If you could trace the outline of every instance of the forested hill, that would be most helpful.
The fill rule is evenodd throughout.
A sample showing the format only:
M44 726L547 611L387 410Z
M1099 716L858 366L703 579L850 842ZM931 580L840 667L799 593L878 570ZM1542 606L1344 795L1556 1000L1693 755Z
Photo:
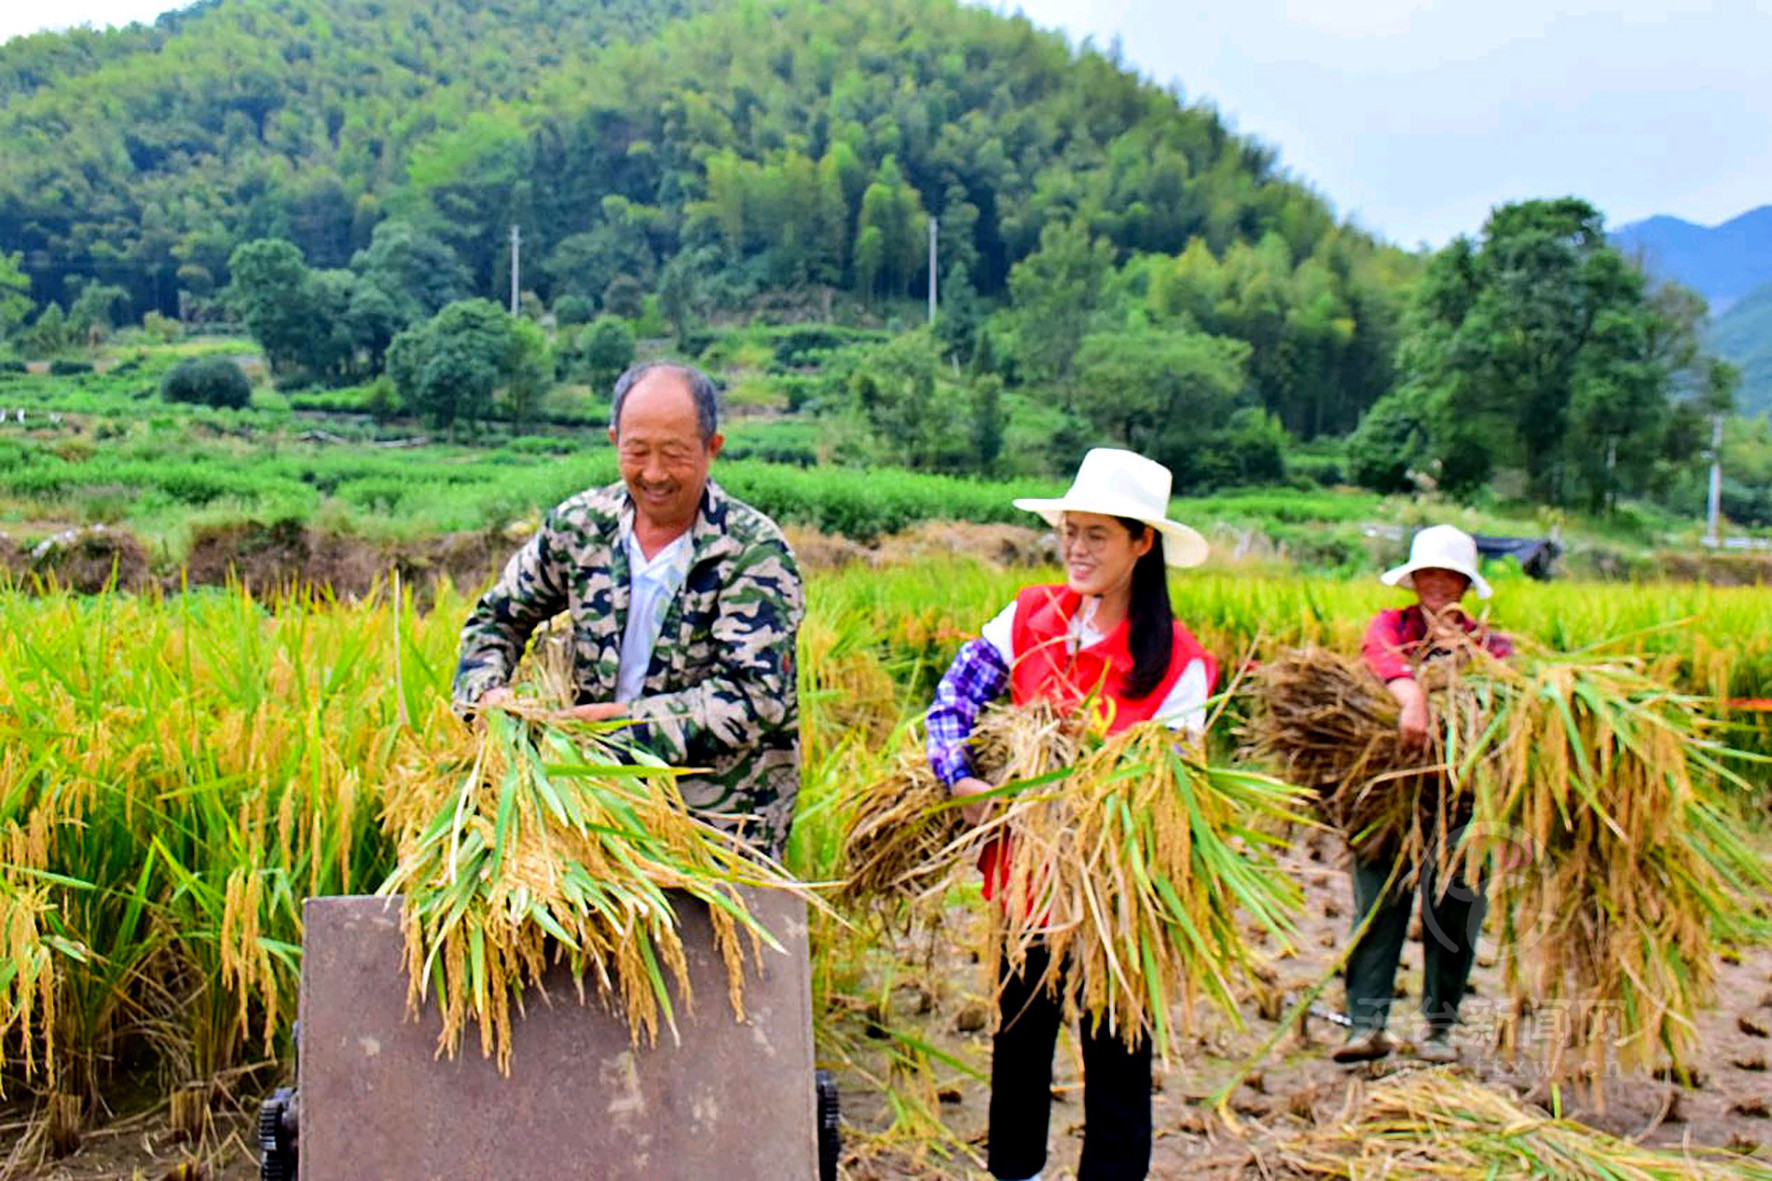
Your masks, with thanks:
M1713 315L1720 315L1755 288L1772 281L1772 204L1751 210L1711 228L1664 215L1621 226L1612 232L1612 240L1632 256L1640 256L1646 270L1659 278L1670 279L1701 293L1710 303Z
M775 293L852 292L863 301L921 293L927 215L939 216L942 265L954 299L1007 294L1010 268L1060 225L1085 227L1120 268L1141 254L1175 256L1194 243L1193 275L1212 262L1203 311L1234 304L1252 323L1214 326L1256 340L1302 318L1321 328L1287 363L1333 367L1336 407L1314 409L1295 429L1344 429L1387 382L1397 259L1337 222L1324 200L1283 175L1271 150L1232 134L1216 111L1139 79L1104 53L1072 50L1059 35L950 0L886 0L868 5L634 0L231 0L166 17L152 29L31 36L0 49L0 251L21 251L35 302L62 301L92 279L124 288L131 316L187 310L226 284L229 253L242 242L273 235L296 243L311 268L345 267L384 220L404 221L444 238L467 268L469 293L501 292L511 225L522 230L524 285L549 301L568 292L599 299L618 275L651 291L677 280L717 306L738 307Z
M546 85L585 75L596 50L615 38L646 35L706 4L693 0L504 0L489 4L444 0L213 0L161 17L152 27L39 34L0 45L0 247L23 251L35 299L64 299L70 274L118 284L129 292L136 312L175 312L181 287L203 297L226 280L226 259L236 243L268 234L294 238L316 266L343 266L380 215L376 200L401 188L412 150L443 129L459 130L485 111L528 108Z

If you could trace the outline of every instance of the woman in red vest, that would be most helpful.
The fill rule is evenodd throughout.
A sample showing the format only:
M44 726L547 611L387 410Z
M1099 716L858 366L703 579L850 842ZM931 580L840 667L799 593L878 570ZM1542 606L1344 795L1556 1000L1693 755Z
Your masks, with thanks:
M1028 587L961 650L941 682L927 720L929 762L956 798L991 790L974 775L964 745L982 708L1007 691L1017 705L1041 698L1101 710L1112 732L1151 719L1197 736L1204 728L1206 702L1217 678L1216 663L1172 615L1166 569L1203 563L1208 545L1195 530L1166 518L1172 481L1168 468L1129 451L1097 448L1086 455L1068 492L1057 500L1019 499L1014 504L1044 516L1057 529L1066 583ZM989 1167L993 1177L1007 1181L1038 1178L1046 1159L1052 1061L1062 1014L1057 999L1034 986L1048 967L1043 951L1034 949L1019 975L999 964L999 1028L993 1040ZM1084 1142L1077 1181L1120 1181L1146 1177L1151 1153L1151 1048L1147 1038L1133 1051L1105 1027L1092 1031L1087 1020L1080 1031L1084 1063ZM993 892L1000 849L992 844L983 860L987 898ZM991 805L985 801L962 808L970 824L984 821Z

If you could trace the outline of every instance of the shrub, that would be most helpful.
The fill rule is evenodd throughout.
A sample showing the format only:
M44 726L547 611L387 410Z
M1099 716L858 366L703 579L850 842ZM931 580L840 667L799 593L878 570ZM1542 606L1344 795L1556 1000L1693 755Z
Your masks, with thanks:
M580 332L577 342L578 373L593 390L607 390L619 375L634 362L635 340L631 328L626 321L612 315L602 315Z
M590 322L594 312L594 306L589 298L579 294L564 294L556 300L553 309L556 324L561 327L580 325Z
M68 376L94 373L94 366L89 361L61 358L56 358L49 364L49 374L56 376Z
M183 325L179 320L167 317L154 310L149 310L143 315L142 328L146 334L164 343L170 343L183 333Z
M182 362L167 373L161 384L161 394L167 401L198 404L226 408L243 408L249 404L251 396L250 381L235 363L223 357L210 356L189 359Z

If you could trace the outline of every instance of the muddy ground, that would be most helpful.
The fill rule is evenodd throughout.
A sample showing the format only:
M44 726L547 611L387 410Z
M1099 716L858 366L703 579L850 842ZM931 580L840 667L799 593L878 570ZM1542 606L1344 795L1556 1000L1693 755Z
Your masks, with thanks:
M1371 1066L1351 1070L1331 1063L1326 1054L1343 1033L1320 1019L1286 1031L1273 1053L1231 1097L1238 1134L1202 1105L1279 1027L1248 1005L1240 1033L1222 1019L1205 1019L1184 1053L1155 1069L1153 1178L1252 1178L1268 1176L1262 1161L1277 1141L1311 1126L1334 1122L1370 1082L1400 1070L1424 1069L1404 1052ZM1660 1147L1707 1146L1749 1153L1772 1169L1772 946L1725 949L1717 965L1719 1006L1700 1017L1701 1053L1692 1086L1643 1077L1609 1079L1599 1099L1560 1088L1563 1112L1610 1133ZM881 1134L891 1121L884 1104L845 1072L844 1115L853 1127L844 1175L857 1181L905 1181L940 1178L981 1179L988 1087L943 1066L941 1116L953 1143L896 1144ZM1307 906L1298 956L1276 962L1275 993L1294 999L1322 978L1342 951L1350 922L1351 892L1338 839L1322 834L1303 842L1287 866L1306 888ZM987 997L985 978L970 956L951 956L932 971L909 972L892 992L890 1018L982 1068L988 1063L988 1034L958 1032ZM1549 1103L1541 1071L1508 1061L1487 1035L1503 1002L1501 972L1489 945L1482 946L1458 1041L1464 1059L1457 1069L1518 1096ZM1047 1181L1074 1181L1082 1134L1080 1064L1068 1038L1058 1049ZM1402 1038L1417 1033L1422 948L1413 936L1399 976L1390 1029ZM1326 1008L1340 1009L1339 980L1322 993ZM880 1070L878 1051L860 1057L868 1070ZM848 1022L852 1032L866 1020L860 1014Z
M1320 1020L1287 1030L1271 1055L1234 1094L1231 1105L1240 1126L1236 1134L1201 1104L1279 1029L1250 1004L1242 1032L1215 1018L1204 1019L1182 1053L1156 1070L1154 1178L1252 1178L1264 1176L1263 1161L1278 1140L1314 1125L1333 1123L1369 1082L1399 1070L1422 1069L1403 1052L1375 1066L1350 1070L1332 1064L1325 1053L1341 1032ZM1772 945L1725 950L1717 965L1719 1006L1700 1017L1701 1056L1691 1086L1654 1078L1612 1078L1603 1089L1604 1110L1577 1089L1561 1091L1564 1112L1614 1134L1654 1145L1729 1148L1772 1163ZM871 997L853 997L830 1019L840 1042L858 1048L851 1063L837 1063L847 1132L843 1176L851 1181L981 1180L987 1088L949 1065L936 1066L940 1133L908 1138L887 1136L890 1111L870 1076L884 1077L883 1041L866 1035ZM164 1107L88 1132L77 1152L51 1164L0 1169L0 1176L82 1181L115 1178L246 1181L259 1175L250 1152L255 1096L244 1096L249 1111L219 1115L201 1172L189 1171L196 1149L169 1133ZM928 964L907 944L884 1019L983 1070L988 1064L988 1033L978 1028L987 984L968 947L975 911L954 911L952 933ZM1320 834L1302 841L1286 866L1306 888L1307 908L1298 955L1277 961L1274 994L1295 997L1321 978L1339 954L1349 925L1349 888L1337 840ZM1547 1100L1540 1076L1494 1051L1484 1031L1502 1001L1499 967L1485 945L1466 1005L1460 1071L1517 1095ZM1058 1054L1047 1181L1073 1181L1081 1140L1081 1098L1075 1052L1066 1039ZM1413 1004L1419 997L1420 944L1413 941L1405 956L1391 1028L1404 1037L1414 1031ZM16 1106L0 1117L0 1153L17 1150L26 1110ZM1333 1008L1339 1004L1339 984L1333 982L1322 998Z

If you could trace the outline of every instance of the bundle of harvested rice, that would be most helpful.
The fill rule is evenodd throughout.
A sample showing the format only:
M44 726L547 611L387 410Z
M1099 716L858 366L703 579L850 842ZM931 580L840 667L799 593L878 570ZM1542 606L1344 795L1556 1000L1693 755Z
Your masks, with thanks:
M846 874L839 900L850 907L870 903L891 907L940 894L955 872L969 866L978 851L958 807L929 766L922 729L911 725L901 732L887 772L864 787L857 797L843 840ZM1042 701L1020 708L991 708L983 712L969 742L975 768L984 780L998 787L1036 779L1073 766L1080 746L1083 723Z
M729 1002L741 1017L746 935L754 956L777 943L748 912L738 886L802 889L781 870L749 853L735 838L690 815L674 785L676 771L619 757L617 727L563 730L552 715L486 711L483 726L437 766L410 762L420 769L388 787L384 821L397 845L399 864L380 892L405 895L403 917L410 999L415 1011L435 989L442 1018L439 1051L455 1054L468 1019L479 1022L481 1049L508 1071L511 1049L511 1008L526 986L537 985L551 962L566 961L583 1000L587 975L606 1004L623 1012L636 1039L655 1041L661 1021L676 1034L669 974L686 1004L693 1003L670 890L706 905L727 971Z
M1069 776L1016 793L1003 815L985 829L1007 833L1007 850L997 870L989 963L1003 959L1018 970L1037 943L1052 953L1043 985L1058 994L1070 1021L1085 1014L1132 1045L1146 1035L1167 1055L1171 999L1181 1000L1184 1028L1191 1028L1193 1002L1203 997L1241 1027L1231 975L1251 973L1257 957L1246 941L1245 924L1251 922L1287 947L1301 896L1297 883L1273 865L1273 852L1285 843L1275 832L1304 821L1305 793L1263 775L1208 766L1199 751L1162 725L1147 723L1088 741Z
M1519 1103L1511 1097L1456 1074L1435 1070L1395 1074L1366 1091L1353 1115L1339 1123L1307 1131L1259 1153L1244 1175L1268 1178L1345 1178L1350 1181L1376 1177L1593 1177L1624 1181L1680 1181L1691 1178L1772 1178L1772 1167L1715 1150L1665 1150L1644 1147Z
M1275 766L1287 781L1318 790L1323 816L1344 833L1351 847L1363 857L1402 856L1410 866L1418 866L1430 848L1446 849L1446 836L1470 815L1461 761L1484 737L1493 707L1486 674L1495 663L1478 645L1460 642L1452 652L1420 669L1436 719L1424 747L1408 748L1400 741L1398 702L1362 662L1323 648L1288 649L1254 672L1254 709L1240 732L1247 755Z
M1523 1020L1538 1022L1537 1044L1553 1077L1602 1077L1610 1055L1626 1070L1686 1059L1694 1043L1694 1016L1712 995L1713 931L1768 881L1765 868L1729 826L1728 794L1745 786L1731 767L1741 756L1716 741L1701 698L1676 694L1638 660L1524 649L1507 662L1487 658L1474 646L1422 673L1435 714L1431 752L1411 767L1396 741L1396 707L1363 668L1336 654L1313 650L1284 654L1260 672L1261 704L1246 733L1250 747L1311 784L1340 783L1324 806L1362 852L1398 850L1412 871L1431 848L1441 864L1440 880L1487 881L1512 1007L1499 1032L1504 1047L1518 1048L1527 1038Z
M926 760L920 727L907 727L891 758L889 770L864 787L858 796L843 837L844 881L837 898L846 909L875 904L891 910L898 903L913 902L944 882L954 867L954 846L964 843L966 824Z
M1694 1019L1714 994L1714 935L1769 886L1767 868L1741 840L1730 818L1728 795L1746 789L1698 699L1673 693L1637 661L1537 655L1525 662L1498 697L1493 741L1497 756L1474 781L1481 840L1469 841L1466 870L1480 869L1501 842L1516 859L1497 880L1493 899L1509 992L1519 1003L1502 1030L1504 1045L1518 1045L1520 1018L1532 1012L1553 1036L1541 1036L1553 1075L1602 1076L1609 1051L1625 1069L1645 1069L1667 1059L1682 1065L1696 1042Z

